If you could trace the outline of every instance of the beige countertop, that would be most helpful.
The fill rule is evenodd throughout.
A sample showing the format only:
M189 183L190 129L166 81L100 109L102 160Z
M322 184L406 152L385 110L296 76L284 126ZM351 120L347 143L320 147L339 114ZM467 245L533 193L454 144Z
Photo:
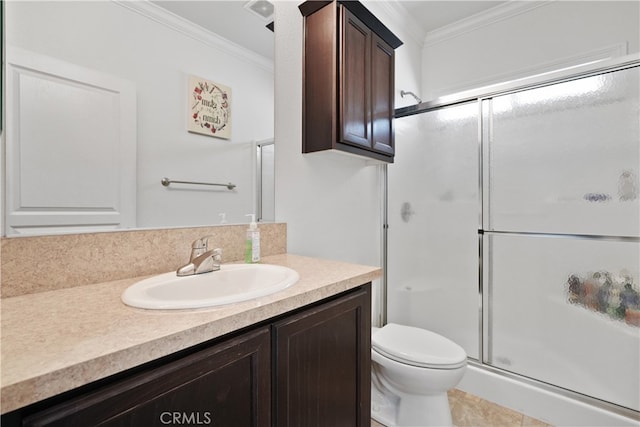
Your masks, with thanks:
M374 280L382 274L380 268L286 254L264 257L262 263L287 266L297 271L301 277L296 284L280 292L253 300L219 307L194 310L146 310L129 307L121 303L120 294L140 277L1 299L1 375L1 412L5 413L122 371L323 299Z

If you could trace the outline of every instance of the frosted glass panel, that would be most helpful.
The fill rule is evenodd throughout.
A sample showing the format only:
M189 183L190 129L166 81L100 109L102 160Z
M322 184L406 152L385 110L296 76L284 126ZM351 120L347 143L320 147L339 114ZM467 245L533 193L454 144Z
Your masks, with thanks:
M528 90L494 98L492 102L493 116L488 154L489 190L489 230L521 231L622 236L640 236L640 210L638 177L640 169L640 136L639 67L619 71Z
M640 246L639 242L581 238L511 235L487 235L485 250L485 272L488 285L485 301L488 305L487 328L488 345L485 349L485 363L636 410L640 409L640 309L638 297Z
M388 321L425 328L438 333L460 344L471 358L479 358L478 255L479 202L478 195L478 104L472 103L442 109L395 120L397 153L394 164L388 166L389 192L388 289Z

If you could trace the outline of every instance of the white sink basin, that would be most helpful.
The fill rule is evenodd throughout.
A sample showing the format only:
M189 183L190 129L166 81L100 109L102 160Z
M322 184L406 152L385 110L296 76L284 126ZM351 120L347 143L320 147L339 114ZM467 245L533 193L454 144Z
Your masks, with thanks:
M135 307L149 309L184 309L208 307L240 302L271 294L284 289L296 283L299 278L298 272L286 267L267 264L230 264L221 266L221 270L190 276L178 277L175 272L165 273L136 282L125 290L121 297L125 304Z

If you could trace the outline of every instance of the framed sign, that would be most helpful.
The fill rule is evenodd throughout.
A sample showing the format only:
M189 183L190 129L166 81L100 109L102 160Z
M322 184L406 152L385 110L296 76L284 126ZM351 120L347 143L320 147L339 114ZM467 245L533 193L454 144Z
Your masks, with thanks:
M189 76L189 89L188 131L211 136L228 139L231 137L231 88L199 77Z

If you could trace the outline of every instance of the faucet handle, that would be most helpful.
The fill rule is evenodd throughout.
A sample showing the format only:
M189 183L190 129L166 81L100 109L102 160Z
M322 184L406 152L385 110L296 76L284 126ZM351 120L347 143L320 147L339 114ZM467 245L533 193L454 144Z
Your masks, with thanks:
M212 234L207 236L205 236L200 239L201 240L203 241L205 248L205 250L208 250L209 248L209 243L213 238Z
M213 236L205 236L194 241L193 240L192 247L190 261L192 261L198 256L208 251L209 240Z
M192 242L192 249L206 249L208 244L207 240L204 238L199 238Z

